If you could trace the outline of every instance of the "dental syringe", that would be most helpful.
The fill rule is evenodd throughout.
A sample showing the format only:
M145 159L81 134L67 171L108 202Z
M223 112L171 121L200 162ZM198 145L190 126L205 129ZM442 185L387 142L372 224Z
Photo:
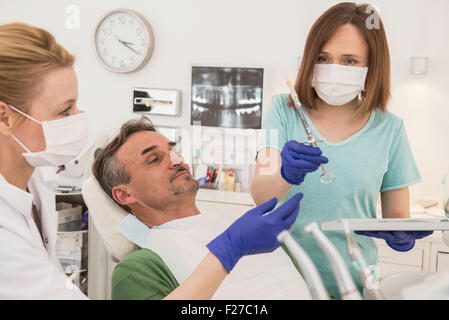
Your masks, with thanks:
M333 272L335 276L340 294L342 299L347 300L361 300L362 298L342 257L336 248L323 233L319 228L316 222L314 222L307 225L304 229L307 233L312 235L326 256L331 266Z
M290 91L290 95L294 103L300 117L302 123L306 132L307 137L307 141L301 142L302 143L306 143L314 147L317 147L317 143L324 140L318 140L316 139L303 114L301 109L301 105L296 92L293 86L293 83L289 80L287 76L285 76L287 86L288 86ZM324 184L332 184L336 178L334 174L327 172L323 164L320 165L322 172L320 178L320 182Z
M372 269L368 266L361 250L352 236L347 222L344 223L346 237L348 254L364 288L364 292L369 300L383 300L384 298L380 289L379 279L377 275L376 270Z

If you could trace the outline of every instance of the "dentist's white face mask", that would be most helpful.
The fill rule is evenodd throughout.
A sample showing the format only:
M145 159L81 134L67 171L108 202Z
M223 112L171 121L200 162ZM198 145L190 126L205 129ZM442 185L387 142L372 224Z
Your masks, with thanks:
M368 66L363 68L359 67L346 66L337 64L316 64L312 81L312 85L320 98L330 105L335 106L341 106L350 102L358 96L365 88L365 83L368 70Z
M53 166L57 166L62 165L74 159L79 155L86 143L88 138L88 127L87 114L84 112L61 119L41 122L14 107L10 105L9 106L15 111L35 122L42 125L46 146L45 151L36 152L32 152L12 134L12 138L27 152L22 154L30 165L34 167Z

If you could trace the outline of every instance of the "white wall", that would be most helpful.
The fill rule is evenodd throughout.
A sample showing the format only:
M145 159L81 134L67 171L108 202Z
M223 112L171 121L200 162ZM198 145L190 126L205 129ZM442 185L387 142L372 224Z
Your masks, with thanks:
M190 65L197 63L205 65L260 66L265 67L264 111L274 93L286 92L283 82L282 73L295 71L297 56L301 55L309 29L318 16L332 5L341 1L274 0L161 0L157 1L131 0L98 0L94 1L80 0L67 1L63 0L0 0L0 23L20 21L46 28L54 34L59 41L77 56L76 69L79 77L80 107L89 112L91 129L105 131L117 127L131 116L131 88L136 86L162 88L176 88L182 91L182 116L178 118L152 116L153 121L159 125L174 125L188 128L190 121ZM449 164L449 83L447 79L449 72L449 43L447 33L449 29L449 0L376 0L371 2L379 7L388 34L392 60L392 97L390 111L404 119L413 151L424 181L415 187L415 195L419 197L438 198L441 175ZM136 73L127 75L113 74L102 68L96 59L93 48L93 34L97 20L108 10L121 7L137 10L148 19L155 33L156 47L152 58L145 68ZM429 72L425 75L415 76L409 73L409 57L419 55L430 56ZM68 30L65 26L68 5L76 5L80 10L80 30Z

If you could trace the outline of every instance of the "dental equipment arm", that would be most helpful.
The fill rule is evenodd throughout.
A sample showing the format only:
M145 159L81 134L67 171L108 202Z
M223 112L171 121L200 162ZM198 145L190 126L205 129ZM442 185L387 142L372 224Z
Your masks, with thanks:
M317 223L314 222L307 225L304 230L309 234L311 234L317 242L320 247L323 251L330 263L337 282L340 294L343 300L361 300L362 298L341 255L336 248L327 238L321 231L318 227Z
M381 292L380 287L379 280L375 271L368 266L361 250L352 236L349 229L347 221L345 224L345 231L347 243L348 254L351 261L357 272L361 282L365 290L368 299L373 300L383 300L384 298Z
M298 264L306 282L308 286L313 299L316 300L329 300L329 297L323 283L320 275L313 262L310 258L297 242L294 239L291 235L289 231L283 230L277 237L278 241L284 243L288 250L292 255Z

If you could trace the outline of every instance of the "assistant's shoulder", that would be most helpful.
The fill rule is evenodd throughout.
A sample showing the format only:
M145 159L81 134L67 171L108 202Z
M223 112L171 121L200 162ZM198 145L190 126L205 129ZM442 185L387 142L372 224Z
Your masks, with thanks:
M375 124L380 126L385 130L387 130L391 132L398 132L403 126L403 120L399 117L392 113L388 111L383 111L379 109L378 109L374 111L376 113Z
M288 101L289 95L287 94L276 94L278 95L273 95L271 99L270 106L275 108L280 109L288 108Z
M268 114L274 116L279 117L277 118L288 119L295 115L296 110L293 108L288 104L289 100L289 94L279 94L272 96L269 108Z

